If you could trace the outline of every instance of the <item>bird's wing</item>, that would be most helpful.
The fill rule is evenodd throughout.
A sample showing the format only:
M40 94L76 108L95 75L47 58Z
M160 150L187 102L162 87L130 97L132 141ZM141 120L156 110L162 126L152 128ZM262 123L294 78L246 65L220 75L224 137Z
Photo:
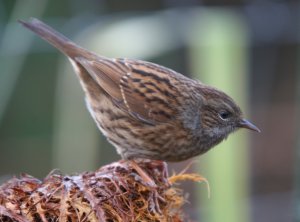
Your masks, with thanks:
M172 83L172 79L170 75L174 75L175 72L167 68L146 62L126 59L105 59L101 57L96 60L92 60L82 57L76 57L75 60L83 66L89 73L92 77L107 94L111 96L116 105L125 110L132 116L149 124L154 124L160 122L167 122L177 117L178 108L178 101L176 95L178 95L178 90Z

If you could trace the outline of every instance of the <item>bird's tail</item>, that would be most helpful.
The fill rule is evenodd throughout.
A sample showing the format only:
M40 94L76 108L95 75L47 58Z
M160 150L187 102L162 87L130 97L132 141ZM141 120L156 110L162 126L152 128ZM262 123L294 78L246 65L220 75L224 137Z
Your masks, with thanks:
M58 49L63 53L68 56L68 57L73 58L83 53L83 52L86 53L91 54L86 50L77 45L69 39L49 26L37 19L36 18L32 18L31 20L27 22L20 20L18 20L22 25L35 33Z

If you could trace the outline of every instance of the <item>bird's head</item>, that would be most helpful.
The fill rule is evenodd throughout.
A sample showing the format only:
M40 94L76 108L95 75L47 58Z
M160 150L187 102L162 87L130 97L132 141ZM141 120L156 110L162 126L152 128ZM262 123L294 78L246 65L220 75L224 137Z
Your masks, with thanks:
M221 141L227 137L230 133L240 128L244 128L259 132L261 131L257 127L247 120L243 118L241 109L239 107L229 96L222 92L214 88L205 86L207 87L202 88L201 91L203 102L201 108L200 116L200 120L202 128L202 133L206 136L210 138L213 144L215 144Z

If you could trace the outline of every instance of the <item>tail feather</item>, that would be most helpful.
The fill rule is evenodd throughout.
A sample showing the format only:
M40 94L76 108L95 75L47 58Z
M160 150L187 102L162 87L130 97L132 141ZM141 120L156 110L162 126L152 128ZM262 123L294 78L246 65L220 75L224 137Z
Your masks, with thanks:
M83 53L84 52L90 54L84 49L77 45L69 39L49 26L39 20L35 18L32 18L29 22L21 21L23 20L18 20L18 22L22 24L25 27L32 31L51 44L58 49L63 53L69 57L73 58Z

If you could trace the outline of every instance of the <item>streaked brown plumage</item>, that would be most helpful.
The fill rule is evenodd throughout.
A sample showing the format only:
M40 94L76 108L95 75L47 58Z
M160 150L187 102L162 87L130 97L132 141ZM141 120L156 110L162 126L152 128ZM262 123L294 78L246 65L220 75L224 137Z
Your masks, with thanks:
M112 59L97 55L78 46L65 37L37 19L26 22L20 21L23 25L56 47L68 57L72 63L79 78L86 95L87 105L91 114L100 130L115 147L120 155L125 159L143 158L170 161L180 161L204 153L227 137L230 133L241 127L259 131L253 124L242 118L242 112L232 99L224 93L212 87L205 85L198 81L186 77L170 69L149 62L127 59Z

